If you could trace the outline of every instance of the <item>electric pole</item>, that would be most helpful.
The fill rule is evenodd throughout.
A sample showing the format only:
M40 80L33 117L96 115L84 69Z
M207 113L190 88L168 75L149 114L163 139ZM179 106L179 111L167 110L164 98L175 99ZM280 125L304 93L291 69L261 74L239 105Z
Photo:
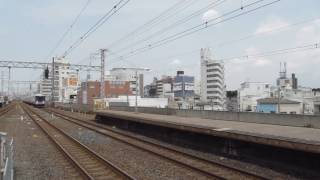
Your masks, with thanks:
M101 61L101 74L100 89L100 98L103 99L105 98L105 51L106 53L107 49L100 49Z
M1 71L1 93L3 96L4 92L4 73L5 72Z
M52 74L51 81L52 85L51 98L51 106L54 107L54 92L55 86L54 85L54 81L55 77L54 79L54 74L55 66L54 68L55 64L54 57L52 59L52 69L51 67Z
M10 87L11 73L11 68L9 65L8 69L9 68L8 82L8 91L7 95L10 96Z
M281 108L280 110L281 98L280 86L278 89L278 112L280 115Z
M136 86L134 87L136 87L135 92L135 113L139 112L138 111L138 99L137 101L138 93L138 70L136 70L135 73L136 82Z

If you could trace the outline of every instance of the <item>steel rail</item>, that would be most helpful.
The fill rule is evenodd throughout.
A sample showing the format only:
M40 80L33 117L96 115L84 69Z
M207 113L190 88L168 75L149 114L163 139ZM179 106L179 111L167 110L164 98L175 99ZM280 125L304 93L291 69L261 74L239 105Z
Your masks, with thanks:
M46 119L41 116L36 112L29 107L25 105L22 106L22 107L28 115L45 133L58 147L72 163L73 164L75 165L77 169L79 169L81 174L87 179L95 179L94 173L90 173L75 157L74 159L74 155L67 150L67 145L62 145L62 143L56 140L56 138L57 134L53 135L46 129L45 128L43 123L41 124L40 122L44 122L46 126L53 129L60 134L65 137L72 143L69 144L73 143L79 148L89 155L88 156L88 157L93 158L103 164L119 177L115 178L117 177L112 177L112 179L128 179L132 180L136 178L134 178L118 167L95 152L89 149L88 147L69 135L65 132L46 120ZM103 173L103 171L100 172Z
M203 169L198 168L180 161L164 155L142 147L131 142L113 136L108 134L104 131L100 131L96 128L101 128L101 129L109 131L141 142L170 152L176 154L184 156L188 158L208 164L212 166L218 166L225 169L233 171L234 173L238 173L248 177L252 179L261 179L265 180L270 179L263 176L243 170L239 168L212 161L207 159L174 149L174 148L167 147L154 142L148 141L129 134L127 133L121 132L112 128L107 127L104 125L100 125L96 123L85 120L68 115L62 113L52 109L45 109L45 111L55 113L55 115L68 121L87 128L96 132L120 141L153 154L155 154L169 160L187 167L193 170L198 171L209 176L220 179L226 179L225 177L218 175L214 174L214 172L209 172ZM88 125L94 126L95 128L91 127L87 126Z

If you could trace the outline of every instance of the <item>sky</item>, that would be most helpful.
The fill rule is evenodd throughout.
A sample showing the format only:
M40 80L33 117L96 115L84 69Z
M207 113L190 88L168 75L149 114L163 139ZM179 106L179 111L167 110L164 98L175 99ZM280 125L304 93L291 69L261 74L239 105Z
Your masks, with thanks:
M287 62L287 73L296 73L300 85L310 87L320 87L320 47L305 51L299 51L270 56L258 57L251 57L249 55L313 44L320 43L320 0L284 0L228 21L224 14L256 1L257 0L223 0L219 5L198 11L217 0L160 0L131 0L90 36L77 48L66 57L71 63L82 64L89 64L91 54L103 48L109 49L106 55L106 69L117 67L142 67L151 68L150 72L145 73L146 81L150 82L154 76L159 77L163 75L175 75L177 70L184 70L186 74L195 76L198 82L200 78L200 48L211 48L212 59L225 59L225 73L227 89L237 89L242 82L246 81L275 83L279 73L279 62ZM59 56L78 39L109 10L119 1L113 0L91 0L86 8L58 48L50 54L61 37L87 2L87 0L31 0L27 1L19 0L0 0L0 60L49 62L53 56ZM176 40L164 45L127 58L119 58L119 57L164 38L210 20L218 23L195 33ZM132 35L127 39L114 46L112 44L159 15L167 9L180 2L182 6L176 12L172 12L168 17L151 28L144 29L141 33ZM18 69L12 69L12 80L39 80L42 70ZM200 13L185 23L175 26L162 34L158 33L152 38L139 44L131 45L136 42L155 33L197 11ZM91 60L91 64L99 64L99 56ZM86 72L81 72L81 78L85 77ZM2 68L2 72L7 73L7 68ZM265 0L266 3L273 0ZM238 58L243 55L246 58Z

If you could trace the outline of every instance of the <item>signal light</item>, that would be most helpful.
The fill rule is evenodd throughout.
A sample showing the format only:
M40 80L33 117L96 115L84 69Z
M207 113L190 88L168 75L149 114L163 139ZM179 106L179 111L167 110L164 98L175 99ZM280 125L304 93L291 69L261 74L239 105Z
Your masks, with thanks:
M49 71L48 67L47 67L44 72L45 79L48 79L49 77Z

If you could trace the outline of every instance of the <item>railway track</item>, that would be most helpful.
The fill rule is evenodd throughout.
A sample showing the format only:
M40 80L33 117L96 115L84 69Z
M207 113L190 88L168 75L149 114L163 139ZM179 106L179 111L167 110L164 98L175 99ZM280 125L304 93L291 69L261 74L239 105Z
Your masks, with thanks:
M84 179L91 179L89 180L98 179L98 180L107 179L113 180L120 179L135 179L119 168L90 149L66 133L49 122L29 107L26 105L22 105L22 107L26 113L43 131L66 157L80 172Z
M212 161L187 153L179 151L178 150L161 145L154 142L148 141L112 128L92 122L61 113L55 110L49 109L45 110L50 113L54 113L55 115L68 121L101 134L112 138L134 147L158 156L162 158L170 161L193 171L196 171L207 176L207 177L215 179L268 179L266 177L237 168L216 162Z
M13 103L9 104L9 105L5 107L0 109L0 116L3 116L4 115L11 110L12 110L12 107L14 107L15 103Z

